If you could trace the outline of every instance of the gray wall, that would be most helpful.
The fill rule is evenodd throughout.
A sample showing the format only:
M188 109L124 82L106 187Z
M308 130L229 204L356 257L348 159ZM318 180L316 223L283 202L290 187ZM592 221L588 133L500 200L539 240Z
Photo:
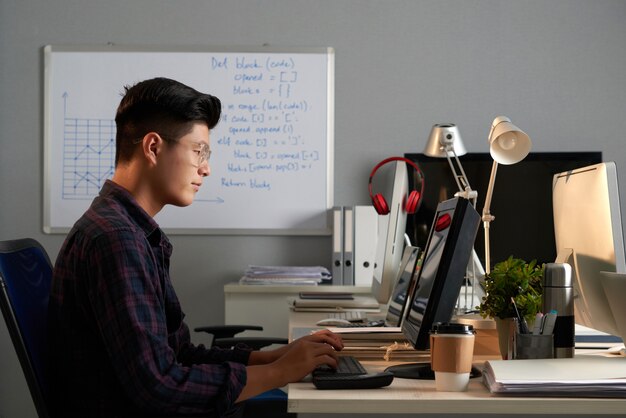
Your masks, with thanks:
M459 126L469 152L487 152L486 139L491 121L500 114L509 116L534 139L534 151L603 151L606 160L616 160L619 171L626 173L626 153L622 152L626 127L626 1L587 0L433 1L415 0L270 0L266 1L154 0L0 0L0 197L0 240L29 236L41 241L54 259L64 236L42 234L42 46L46 44L100 44L184 46L228 45L331 46L336 49L335 204L368 204L367 177L374 164L385 156L420 151L433 123L454 122ZM247 264L329 264L329 237L173 236L174 252L172 274L190 326L223 322L223 285L238 278ZM0 417L24 417L36 415L3 322L0 326ZM626 196L626 182L622 183L622 196ZM532 199L532 184L527 192Z

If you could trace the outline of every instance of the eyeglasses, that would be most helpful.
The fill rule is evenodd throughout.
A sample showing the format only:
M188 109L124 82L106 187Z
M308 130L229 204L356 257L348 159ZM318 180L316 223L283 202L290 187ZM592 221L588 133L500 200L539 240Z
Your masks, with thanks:
M192 144L194 144L200 147L199 149L194 149L194 151L197 155L198 160L197 167L201 166L204 162L208 162L210 159L212 152L208 144L204 143L199 143L195 142Z
M209 146L209 145L203 142L191 142L194 146L199 148L192 150L197 156L197 164L194 166L199 167L204 163L209 161L212 153L212 151ZM182 144L179 141L170 139L162 135L160 135L162 139L167 142L171 143ZM136 144L140 143L143 139L143 137L136 139L131 143Z

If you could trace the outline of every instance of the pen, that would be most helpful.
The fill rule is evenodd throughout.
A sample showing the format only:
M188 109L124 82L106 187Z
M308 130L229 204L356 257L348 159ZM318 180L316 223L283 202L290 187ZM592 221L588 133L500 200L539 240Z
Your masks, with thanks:
M535 319L532 334L535 335L540 335L541 333L543 322L542 317L543 319L543 313L537 313L535 317Z
M557 311L553 310L544 316L543 326L542 329L541 334L544 335L552 334L553 332L556 319L557 315Z
M519 324L520 333L523 334L528 334L529 332L527 324L525 320L520 314L517 308L515 301L513 297L511 297L511 301L513 305Z

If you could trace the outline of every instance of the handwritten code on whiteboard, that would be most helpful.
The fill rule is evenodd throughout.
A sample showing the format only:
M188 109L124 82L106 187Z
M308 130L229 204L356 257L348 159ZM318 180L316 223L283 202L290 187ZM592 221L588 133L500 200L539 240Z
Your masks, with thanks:
M187 208L166 207L155 218L169 233L288 234L329 234L327 211L332 205L333 166L334 58L332 49L285 50L251 49L207 51L139 51L115 48L94 50L47 46L45 50L45 150L44 231L49 232L66 232L83 213L114 170L115 142L114 115L124 87L145 79L162 76L178 80L199 90L219 97L222 103L222 116L219 125L211 131L211 174L205 181L193 204Z

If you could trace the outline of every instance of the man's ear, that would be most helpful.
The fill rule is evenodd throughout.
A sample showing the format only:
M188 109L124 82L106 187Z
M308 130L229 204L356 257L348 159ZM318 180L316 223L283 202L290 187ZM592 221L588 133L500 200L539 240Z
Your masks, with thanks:
M142 144L142 151L144 158L152 164L156 164L157 159L157 155L161 152L163 145L164 140L160 136L158 133L153 132L149 132L143 137Z

